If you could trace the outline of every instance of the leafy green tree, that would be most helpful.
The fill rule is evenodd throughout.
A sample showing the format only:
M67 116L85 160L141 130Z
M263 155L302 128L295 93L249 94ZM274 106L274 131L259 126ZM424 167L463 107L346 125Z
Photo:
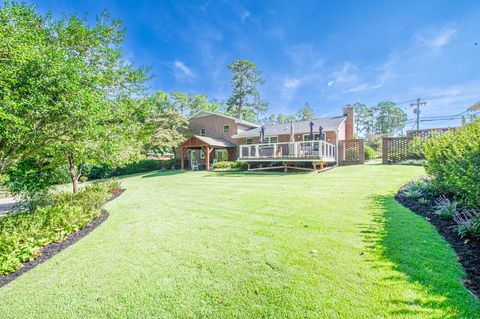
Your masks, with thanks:
M276 124L277 122L277 116L274 114L272 114L259 120L259 123L263 125L269 125Z
M275 121L279 124L283 124L286 123L295 122L297 120L296 116L292 114L290 115L278 114L277 117L277 121Z
M232 88L232 96L227 100L228 112L239 119L252 120L252 114L255 114L255 120L258 119L260 114L266 112L267 108L267 103L261 100L257 87L265 82L261 77L261 73L257 68L255 63L247 60L238 60L227 66L233 75L231 82Z
M396 134L404 128L407 117L406 113L393 102L379 102L373 109L375 120L375 124L374 129L377 134L389 135Z
M356 117L355 118L355 122L358 132L363 133L369 140L373 134L387 135L392 135L397 133L404 128L407 117L406 113L393 102L379 102L376 106L370 107L362 103L355 103L354 105Z
M170 95L173 104L181 114L189 113L190 115L195 113L201 110L216 111L219 107L217 103L208 101L208 96L204 94L185 93L178 91L173 91Z
M153 126L146 119L150 118L149 109L142 109L142 104L130 103L129 96L142 94L147 69L136 69L122 59L120 46L124 37L124 30L121 22L110 18L108 14L102 14L92 26L75 15L54 20L51 15L41 15L31 6L7 2L0 10L0 171L4 171L21 161L44 154L52 155L52 160L60 165L67 161L74 191L78 191L78 179L81 174L81 166L87 163L107 160L111 162L120 162L137 154L143 145L141 137Z
M150 104L150 108L154 110L154 114L153 119L155 128L151 139L147 145L147 150L154 150L160 153L172 150L184 141L189 134L188 129L188 120L184 115L180 113L174 104L169 101L164 92L158 91L155 95L145 99L144 103Z
M301 108L300 108L296 114L296 117L298 121L300 121L311 120L315 118L315 116L312 108L309 103L305 103L305 105Z
M358 132L363 133L368 137L374 132L374 116L373 109L362 103L354 103L355 115L355 126Z

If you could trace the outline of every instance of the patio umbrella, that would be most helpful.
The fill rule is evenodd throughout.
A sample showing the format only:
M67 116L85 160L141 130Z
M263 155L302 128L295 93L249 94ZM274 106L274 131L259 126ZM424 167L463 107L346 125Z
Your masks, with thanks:
M324 140L323 131L323 127L321 126L319 126L319 140Z
M292 121L290 124L290 141L293 142L295 141L294 134L294 125Z
M314 136L313 129L314 123L312 122L309 123L310 127L310 132L309 137L310 141L314 140Z

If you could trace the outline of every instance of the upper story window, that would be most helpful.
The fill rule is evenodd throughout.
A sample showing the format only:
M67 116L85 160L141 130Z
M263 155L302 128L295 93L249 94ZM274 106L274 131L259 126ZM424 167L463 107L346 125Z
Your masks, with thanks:
M246 138L245 140L246 144L253 144L253 138Z
M278 137L276 136L272 136L268 137L265 137L265 142L269 144L276 143L278 143Z
M200 134L201 136L205 136L205 128L200 128Z
M310 134L304 134L303 137L303 141L310 141ZM317 134L314 134L314 140L320 140L320 136L319 133L315 133Z
M223 134L228 134L229 132L229 125L224 125L223 128Z

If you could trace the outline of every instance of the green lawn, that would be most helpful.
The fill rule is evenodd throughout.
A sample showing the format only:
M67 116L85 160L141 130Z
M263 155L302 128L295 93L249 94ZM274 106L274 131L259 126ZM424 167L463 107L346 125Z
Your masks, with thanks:
M428 222L405 209L394 201L393 196L397 188L407 181L423 174L421 167L365 165L338 168L322 174L263 175L192 172L151 173L125 178L124 185L127 190L121 197L107 204L111 217L90 235L53 258L0 289L0 318L12 318L287 318L480 318L480 304L460 283L463 273L454 253Z

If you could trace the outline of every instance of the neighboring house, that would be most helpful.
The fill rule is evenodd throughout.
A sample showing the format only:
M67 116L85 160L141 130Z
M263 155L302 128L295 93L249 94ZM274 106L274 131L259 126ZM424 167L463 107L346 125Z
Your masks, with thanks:
M179 147L178 154L182 161L184 168L209 168L211 164L217 161L232 160L239 160L254 164L269 162L273 163L282 162L310 162L337 163L337 141L350 140L354 138L354 107L346 107L342 116L317 119L290 123L261 126L225 115L203 110L196 113L189 118L189 127L194 135Z

